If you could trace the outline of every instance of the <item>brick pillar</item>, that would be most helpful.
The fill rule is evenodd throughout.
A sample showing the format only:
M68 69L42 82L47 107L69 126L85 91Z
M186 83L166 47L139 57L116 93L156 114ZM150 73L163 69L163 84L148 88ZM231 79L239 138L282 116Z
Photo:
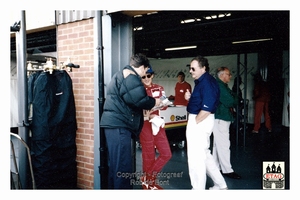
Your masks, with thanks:
M76 116L78 129L76 134L77 158L76 156L78 173L77 184L78 188L85 189L93 189L94 185L93 181L94 175L94 61L93 20L92 18L71 23L62 24L57 27L57 50L58 62L65 62L69 57L72 63L80 65L80 69L73 69L73 71L69 73L73 82L73 90L75 98L76 110Z

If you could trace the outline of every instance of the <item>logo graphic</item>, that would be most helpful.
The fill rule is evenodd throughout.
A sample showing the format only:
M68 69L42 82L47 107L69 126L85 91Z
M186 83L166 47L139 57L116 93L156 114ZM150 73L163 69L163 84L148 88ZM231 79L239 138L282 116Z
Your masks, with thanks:
M186 115L180 116L178 115L174 116L176 115L171 115L170 118L171 121L182 121L187 120L187 116Z
M263 189L284 189L285 187L285 182L284 169L285 171L284 164L285 164L284 162L274 161L270 161L266 162L263 162Z
M174 121L175 119L175 115L171 115L170 118L171 121Z

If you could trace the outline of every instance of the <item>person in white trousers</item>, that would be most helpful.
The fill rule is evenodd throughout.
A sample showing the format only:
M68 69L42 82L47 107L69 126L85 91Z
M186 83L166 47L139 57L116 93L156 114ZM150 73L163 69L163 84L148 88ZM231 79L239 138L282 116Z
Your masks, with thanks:
M230 178L236 179L240 179L242 177L233 171L230 159L230 136L229 131L230 125L234 120L234 118L232 109L235 108L239 100L237 95L232 92L228 85L231 79L231 75L230 70L226 67L221 67L217 69L216 75L217 75L216 79L219 85L220 89L220 101L217 109L215 115L215 121L213 131L214 140L213 141L213 156L219 168L222 172L222 174Z
M214 186L208 189L227 189L227 185L217 166L209 149L210 143L210 137L214 124L214 115L219 99L219 88L215 78L209 74L209 67L208 60L200 55L192 59L190 67L190 72L195 81L195 85L192 94L187 90L185 94L185 99L189 101L187 106L187 110L189 114L186 132L188 165L190 179L193 190L204 190L206 187L206 174L213 180Z

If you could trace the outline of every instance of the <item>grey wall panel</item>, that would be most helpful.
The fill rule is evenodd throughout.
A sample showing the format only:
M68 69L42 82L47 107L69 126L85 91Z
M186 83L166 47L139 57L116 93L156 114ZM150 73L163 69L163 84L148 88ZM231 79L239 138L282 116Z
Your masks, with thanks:
M67 23L73 22L85 19L94 18L95 16L95 10L58 10L55 12L56 18L56 23L57 25Z

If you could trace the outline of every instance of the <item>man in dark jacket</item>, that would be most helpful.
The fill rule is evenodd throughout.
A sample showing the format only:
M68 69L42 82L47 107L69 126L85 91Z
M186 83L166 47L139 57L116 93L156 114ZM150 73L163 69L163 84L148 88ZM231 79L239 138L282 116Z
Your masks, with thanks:
M217 75L216 79L219 85L220 91L220 98L218 107L215 114L215 121L213 131L214 140L213 145L213 156L218 166L222 171L223 175L225 175L231 178L237 179L242 178L233 171L230 160L230 149L229 130L230 124L234 121L234 117L232 111L232 110L238 103L238 96L234 94L228 86L232 76L229 69L226 67L221 67L217 69Z
M131 57L130 65L125 66L122 71L117 72L112 78L111 81L107 87L107 93L103 113L101 117L100 127L104 128L105 135L108 149L109 171L108 185L109 189L132 189L133 187L132 181L136 178L135 176L131 177L128 175L133 175L131 149L131 140L132 136L137 137L139 134L143 125L143 109L147 110L151 110L154 106L158 106L161 102L161 100L148 96L141 80L141 77L145 75L149 65L149 61L143 54L136 54Z

